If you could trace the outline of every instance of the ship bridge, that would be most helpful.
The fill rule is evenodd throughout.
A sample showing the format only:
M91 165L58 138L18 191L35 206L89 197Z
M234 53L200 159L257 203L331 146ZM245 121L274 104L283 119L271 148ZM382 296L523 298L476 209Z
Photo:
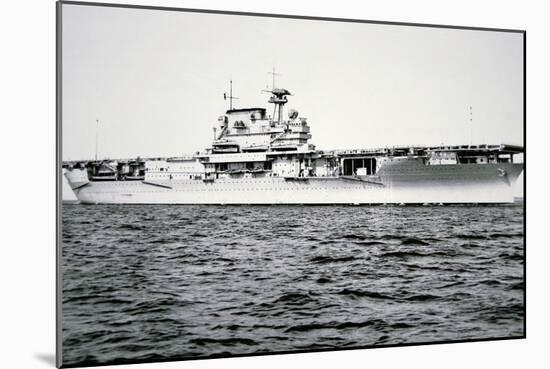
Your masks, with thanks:
M267 102L274 105L273 116L268 116L265 108L256 107L235 109L230 104L230 109L223 115L218 118L218 126L214 128L214 140L211 148L206 153L213 154L241 153L250 152L289 151L300 151L304 148L313 149L313 145L308 145L308 141L311 137L307 119L299 116L299 112L291 108L288 112L288 119L283 120L283 109L288 100L287 96L293 96L287 89L278 88L263 91L271 94ZM234 99L231 94L230 101Z

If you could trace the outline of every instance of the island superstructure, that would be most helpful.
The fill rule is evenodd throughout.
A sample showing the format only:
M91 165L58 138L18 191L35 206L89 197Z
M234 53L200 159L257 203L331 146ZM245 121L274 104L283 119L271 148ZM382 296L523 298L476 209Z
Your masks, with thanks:
M268 115L266 108L258 107L236 109L232 107L217 119L212 145L203 152L185 157L118 159L69 161L63 163L64 174L80 203L99 204L438 204L461 203L508 203L514 201L512 186L522 171L524 163L516 162L515 156L523 152L523 147L512 145L406 146L353 150L319 150L310 142L311 136L308 120L292 108L285 113L284 108L291 93L286 89L272 87L268 102L273 105L273 115Z

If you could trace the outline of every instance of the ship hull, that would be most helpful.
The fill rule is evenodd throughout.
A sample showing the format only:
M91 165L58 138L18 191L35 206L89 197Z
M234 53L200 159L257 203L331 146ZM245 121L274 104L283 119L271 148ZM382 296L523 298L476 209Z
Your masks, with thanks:
M500 163L492 164L425 165L418 161L398 161L387 165L375 176L287 178L266 176L243 178L222 178L205 181L201 179L193 179L129 181L97 181L88 182L84 170L67 171L66 176L76 196L81 203L92 204L404 204L507 203L514 202L512 186L523 169L523 164Z

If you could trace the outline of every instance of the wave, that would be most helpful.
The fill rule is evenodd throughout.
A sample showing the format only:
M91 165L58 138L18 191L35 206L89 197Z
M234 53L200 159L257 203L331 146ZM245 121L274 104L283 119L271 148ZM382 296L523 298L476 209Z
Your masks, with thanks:
M340 330L349 329L357 329L367 327L373 327L376 329L386 328L397 329L413 328L415 326L404 322L401 322L390 324L383 320L379 319L372 319L368 320L358 322L356 321L340 322L334 321L323 323L313 323L291 326L285 330L286 333L295 332L305 332L317 330L330 329Z
M190 340L189 342L200 346L211 345L213 344L218 345L226 346L245 345L251 346L259 344L254 340L247 338L243 338L235 337L233 338L222 339L202 338L195 338Z
M134 224L123 224L119 226L119 229L130 230L135 230L139 231L147 229L146 227L140 225Z
M244 328L248 328L247 327L242 325L236 324L232 324L230 325L217 325L211 328L213 330L232 330L232 331Z
M91 303L96 304L102 304L123 305L133 304L132 300L104 296L82 295L78 295L80 296L66 297L64 295L63 304L67 304L74 303L76 304L81 303L87 304Z
M357 259L353 256L341 257L321 256L317 256L310 259L310 261L314 263L321 264L334 263L347 262L352 261Z
M348 208L344 207L264 207L136 206L129 211L127 207L70 206L63 209L63 260L64 365L135 362L148 357L172 359L298 350L302 347L330 347L351 348L363 345L411 343L428 338L432 341L467 338L473 336L500 337L523 332L524 310L522 207L437 207L435 216L422 207L398 208L391 214L381 207ZM442 222L453 223L449 232L441 228Z
M263 307L267 309L272 309L278 305L299 306L317 302L318 301L309 294L297 292L287 292L276 298L273 301L261 303L259 306Z
M522 237L525 235L522 233L488 233L486 234L460 234L452 235L455 237L468 240L485 240L505 238L515 238Z
M444 257L452 257L457 256L462 254L454 250L450 250L448 251L428 251L424 252L414 251L394 251L382 253L380 256L383 257L394 257L398 258L419 257L435 257L439 256Z
M514 253L502 253L498 255L498 257L503 258L514 261L522 261L524 260L524 256L522 254Z
M338 238L341 238L349 240L363 240L367 239L367 237L363 235L351 234L344 234L346 235L342 235Z
M525 235L522 233L491 233L493 234L489 234L488 237L493 239L498 238L511 238L522 237Z
M338 292L337 293L337 294L346 296L357 297L365 297L375 299L381 299L394 300L394 298L390 296L386 295L376 292L367 291L354 289L344 289Z
M455 237L468 240L484 240L488 239L487 235L468 234L458 234L453 236Z
M355 241L354 244L367 246L382 245L387 245L387 243L379 241Z
M321 277L317 279L316 282L320 284L323 284L332 282L333 281L329 278L325 277Z
M417 294L419 295L415 295L408 297L404 298L404 300L409 301L414 301L423 302L436 300L441 299L441 296L434 295L428 294Z
M420 239L416 238L404 238L401 242L402 245L420 245L424 246L429 245L429 243Z
M401 258L416 257L420 257L429 256L428 254L412 251L394 251L390 252L386 252L381 254L380 256L383 257L392 257Z
M376 325L380 325L380 322L385 323L379 320L369 320L361 322L338 322L316 323L312 323L292 326L286 329L285 332L305 332L314 330L331 329L340 329L355 328L359 328Z
M509 290L524 290L525 288L525 283L523 282L519 282L517 283L512 284L506 288Z

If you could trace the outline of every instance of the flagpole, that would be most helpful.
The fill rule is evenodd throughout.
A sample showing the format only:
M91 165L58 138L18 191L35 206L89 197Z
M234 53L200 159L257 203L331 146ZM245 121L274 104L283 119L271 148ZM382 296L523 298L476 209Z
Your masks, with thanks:
M99 124L99 120L96 119L96 134L95 151L95 161L99 160L98 159L98 136Z
M470 117L470 146L474 145L473 144L473 115L472 106L469 107Z

